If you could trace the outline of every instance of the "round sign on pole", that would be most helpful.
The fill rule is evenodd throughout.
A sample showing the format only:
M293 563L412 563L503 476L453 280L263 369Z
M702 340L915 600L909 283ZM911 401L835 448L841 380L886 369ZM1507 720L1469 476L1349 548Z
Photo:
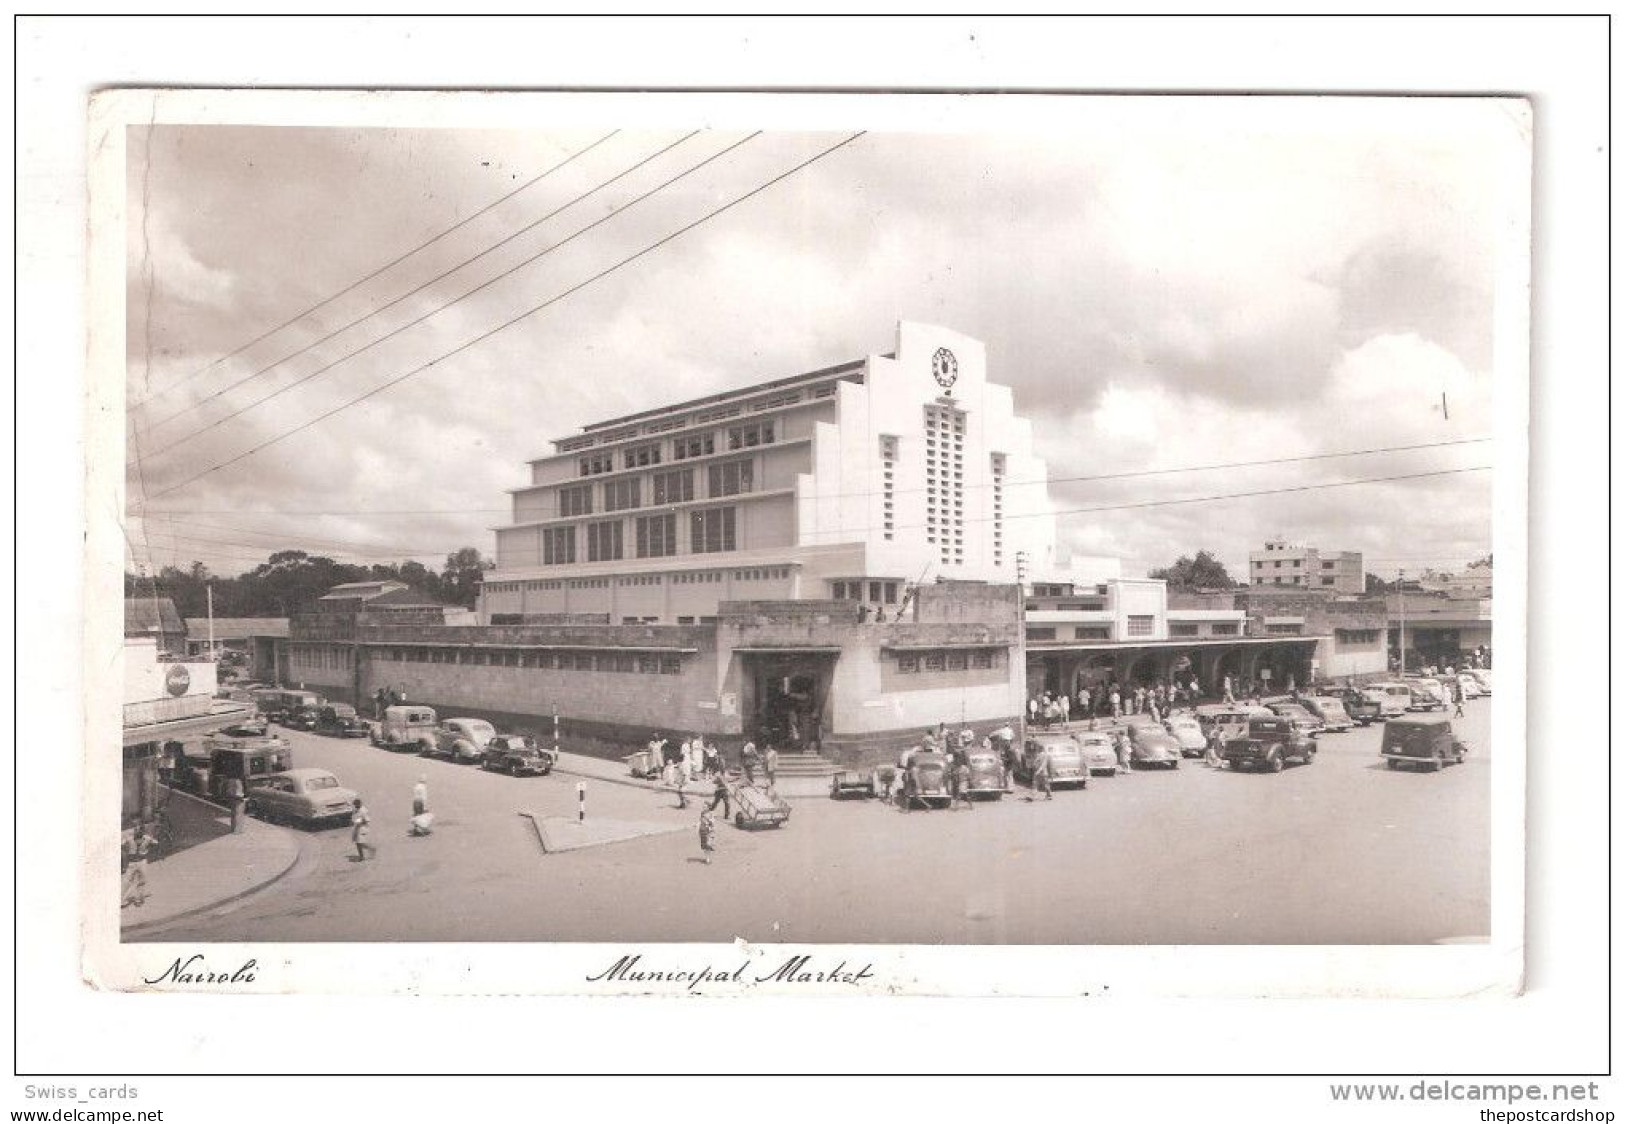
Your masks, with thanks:
M181 664L174 664L169 667L165 677L166 690L173 696L180 696L186 694L190 687L190 673L186 666Z

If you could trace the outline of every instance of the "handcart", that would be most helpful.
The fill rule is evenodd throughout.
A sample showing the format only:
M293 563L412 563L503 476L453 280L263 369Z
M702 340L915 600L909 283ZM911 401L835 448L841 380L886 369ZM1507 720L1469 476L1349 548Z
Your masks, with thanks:
M875 773L855 770L840 770L831 776L831 798L840 799L854 795L869 798L875 797L879 792Z
M642 750L627 756L626 760L631 776L641 779L648 779L659 776L662 771L662 763L658 755L646 750Z
M732 794L735 806L734 823L740 829L769 826L777 828L789 819L790 807L787 801L770 791L746 784L739 784L733 788Z

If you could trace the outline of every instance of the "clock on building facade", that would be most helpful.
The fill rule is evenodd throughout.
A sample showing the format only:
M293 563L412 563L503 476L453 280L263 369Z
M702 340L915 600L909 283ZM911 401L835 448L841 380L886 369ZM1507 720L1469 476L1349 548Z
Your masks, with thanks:
M957 360L952 351L946 348L938 348L933 357L933 375L937 383L945 390L951 389L957 378L958 369Z

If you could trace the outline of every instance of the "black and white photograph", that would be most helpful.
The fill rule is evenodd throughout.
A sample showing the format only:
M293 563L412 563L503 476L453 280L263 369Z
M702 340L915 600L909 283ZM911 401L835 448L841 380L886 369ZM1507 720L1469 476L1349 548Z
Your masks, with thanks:
M1522 750L1496 728L1495 492L1523 455L1495 440L1496 398L1524 396L1529 108L1521 99L1190 98L1002 100L906 126L877 98L874 128L772 128L782 109L740 98L703 117L662 102L670 126L630 126L549 128L139 123L125 125L124 717L118 928L123 942L786 942L793 945L1486 945L1492 936L1492 794Z

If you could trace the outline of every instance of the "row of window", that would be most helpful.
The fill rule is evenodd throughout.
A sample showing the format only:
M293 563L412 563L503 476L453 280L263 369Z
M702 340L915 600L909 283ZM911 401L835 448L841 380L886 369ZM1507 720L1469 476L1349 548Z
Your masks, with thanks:
M1073 627L1073 640L1111 640L1110 625L1081 625ZM1154 629L1151 617L1130 616L1124 633L1131 637L1147 637L1153 635ZM1194 623L1169 623L1168 631L1170 638L1191 638L1199 635L1199 626ZM1031 626L1025 631L1029 640L1058 640L1058 628L1051 626ZM1239 636L1239 625L1235 622L1220 622L1211 625L1210 636Z
M753 460L742 459L707 466L708 498L720 498L753 492L756 488ZM660 505L690 502L695 499L694 473L690 468L656 473L651 479L651 504ZM642 478L633 477L607 482L603 486L602 510L609 512L635 509L643 506ZM557 495L557 515L562 518L590 515L594 510L594 494L591 484L559 488Z
M561 440L556 444L559 453L568 453L591 447L596 444L610 444L639 435L653 436L689 426L709 423L737 417L743 412L760 412L794 405L802 401L802 391L783 391L766 398L718 407L688 415L679 415L645 423L640 427L635 425L611 431ZM837 391L837 382L832 381L810 388L810 399L831 398Z
M774 444L779 433L776 421L765 421L730 427L723 434L727 450L739 450ZM713 433L700 433L673 438L672 460L682 460L714 455L717 447L717 435ZM627 470L660 465L663 458L661 446L657 442L622 449L622 467ZM581 457L579 461L579 475L588 476L613 471L615 467L614 455L606 451ZM776 399L755 405L752 409L767 409L790 404L799 399L799 393L790 396L788 401ZM613 435L603 435L602 440L611 440ZM735 409L728 413L735 416L739 411Z
M737 512L732 506L689 512L690 553L730 552L738 549ZM635 518L633 522L633 551L636 558L671 557L678 553L675 514L662 514ZM625 522L618 519L586 524L581 528L586 534L586 562L622 561L626 556ZM542 528L541 539L541 564L546 565L565 565L577 562L577 526Z
M392 662L492 666L546 670L632 673L678 675L681 671L680 657L676 654L539 650L497 650L474 648L384 647L373 650L374 658Z
M290 648L290 663L296 667L326 670L346 670L352 665L349 648L326 645L305 646L295 645Z
M485 591L492 594L504 593L509 594L552 591L568 588L607 588L612 585L621 588L659 586L665 584L665 575L649 574L608 578L496 582L485 583ZM731 571L735 582L787 581L791 575L790 567L759 567ZM726 575L722 570L692 573L670 575L671 584L720 583ZM887 583L888 601L895 596L895 583Z
M839 580L831 582L832 598L836 600L846 600L867 601L875 603L896 604L899 583L895 581L863 580Z
M900 674L911 674L939 672L961 672L969 670L989 670L997 666L998 649L979 649L972 651L928 651L920 653L899 654L897 658L897 669Z

